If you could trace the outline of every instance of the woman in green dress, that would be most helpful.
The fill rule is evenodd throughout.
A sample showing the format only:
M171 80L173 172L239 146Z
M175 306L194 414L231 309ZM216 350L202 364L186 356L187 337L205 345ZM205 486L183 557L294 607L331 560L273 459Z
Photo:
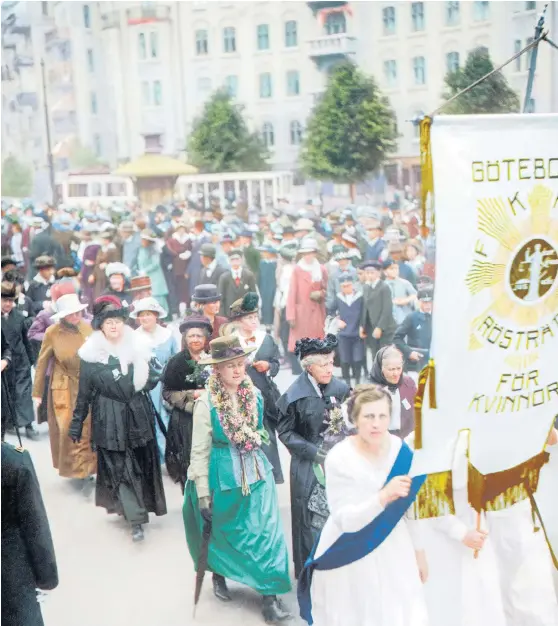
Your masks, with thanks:
M287 547L280 518L276 489L271 466L260 446L267 438L263 425L263 399L246 373L246 357L254 348L242 348L237 336L226 336L210 341L210 357L199 364L213 365L213 373L208 380L206 389L195 405L193 419L193 439L183 511L187 542L190 553L197 567L201 549L204 524L212 524L208 556L208 569L213 571L213 592L222 601L231 601L226 582L227 578L251 587L263 596L263 617L268 624L288 620L291 616L276 596L291 590Z

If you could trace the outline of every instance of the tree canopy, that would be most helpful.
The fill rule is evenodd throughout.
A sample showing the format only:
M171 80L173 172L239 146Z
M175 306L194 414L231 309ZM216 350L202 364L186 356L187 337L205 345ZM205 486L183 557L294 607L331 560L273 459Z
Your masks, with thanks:
M448 114L461 114L504 113L517 112L521 109L517 94L509 85L503 74L499 71L443 108L442 112ZM448 100L453 96L493 70L494 66L488 51L484 48L477 48L469 53L465 66L447 74L445 78L446 91L443 95L444 99Z
M82 145L76 138L70 146L69 155L69 165L71 169L95 167L101 164L101 163L93 151L88 147Z
M2 171L1 190L2 196L21 198L27 197L32 194L33 184L33 172L31 167L19 161L13 156L8 156L2 163Z
M248 127L243 115L243 107L232 102L231 96L224 90L217 90L205 105L202 115L194 121L193 128L188 141L188 153L190 162L204 172L259 171L269 169L266 160L269 154L258 132L251 132Z
M354 64L348 62L338 65L332 72L325 92L309 118L301 154L302 167L309 176L321 180L328 180L338 183L358 183L381 166L389 154L395 150L397 134L396 117L386 97L382 95L373 78L364 75Z

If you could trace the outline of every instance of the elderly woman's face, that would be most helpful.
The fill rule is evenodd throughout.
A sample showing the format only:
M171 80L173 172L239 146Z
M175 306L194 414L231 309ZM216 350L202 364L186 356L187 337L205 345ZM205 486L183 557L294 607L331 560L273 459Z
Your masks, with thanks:
M101 326L101 330L107 339L114 341L117 341L122 335L124 331L124 320L115 316L114 318L108 318L103 322Z
M333 376L334 362L334 355L332 353L327 355L318 355L315 362L308 367L309 374L320 384L328 384L331 380Z
M204 330L200 328L191 328L186 331L185 338L186 346L191 354L198 354L202 352L205 346L206 340L206 334Z
M244 379L246 375L246 358L243 356L238 358L221 364L215 365L215 369L226 387L237 387Z
M388 358L383 360L382 365L382 372L387 381L392 384L397 384L401 377L403 370L403 360L401 356L392 356Z

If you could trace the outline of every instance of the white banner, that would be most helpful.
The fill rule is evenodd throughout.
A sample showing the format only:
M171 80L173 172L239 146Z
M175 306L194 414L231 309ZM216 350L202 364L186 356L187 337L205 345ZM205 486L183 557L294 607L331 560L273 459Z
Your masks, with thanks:
M441 116L434 119L431 130L437 256L432 353L436 367L437 410L426 410L423 417L423 457L430 457L429 451L445 449L460 429L470 429L470 462L483 474L507 470L541 453L558 409L558 115L496 115L492 116ZM440 471L440 462L432 452L433 465Z

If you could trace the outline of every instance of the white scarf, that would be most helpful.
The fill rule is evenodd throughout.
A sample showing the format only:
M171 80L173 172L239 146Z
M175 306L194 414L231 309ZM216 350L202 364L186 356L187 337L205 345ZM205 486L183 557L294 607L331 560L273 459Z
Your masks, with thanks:
M181 235L177 232L176 232L174 233L173 233L172 237L182 245L188 241L190 237L189 237L188 233L185 233Z
M141 336L145 337L152 347L152 348L156 348L165 342L170 338L172 334L172 330L168 327L164 327L158 324L157 324L153 332L146 332L142 326L138 327L135 331L135 333Z
M303 270L311 274L312 282L320 282L322 279L322 268L318 260L314 259L312 263L308 263L303 259L298 260L298 266Z

